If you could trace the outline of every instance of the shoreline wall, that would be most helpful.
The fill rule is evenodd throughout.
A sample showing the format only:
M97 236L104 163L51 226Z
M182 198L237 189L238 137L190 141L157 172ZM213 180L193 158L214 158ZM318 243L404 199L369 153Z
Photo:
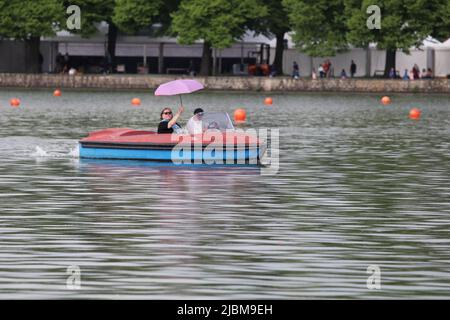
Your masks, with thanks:
M223 76L221 77L196 77L194 78L204 84L206 89L217 91L243 91L284 92L371 92L438 93L450 93L450 79L440 78L409 81L401 80L359 78L349 79L300 79L296 80L289 77L247 77ZM116 90L153 89L165 82L181 78L189 78L185 76L165 75L78 75L74 76L55 74L16 74L0 73L0 88L10 87L17 88L62 88Z

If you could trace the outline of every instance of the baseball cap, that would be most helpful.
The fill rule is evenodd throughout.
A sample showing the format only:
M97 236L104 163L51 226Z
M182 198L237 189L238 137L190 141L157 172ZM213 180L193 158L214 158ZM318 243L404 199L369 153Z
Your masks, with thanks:
M202 113L205 111L201 108L196 108L194 111L194 115L196 115L198 113Z

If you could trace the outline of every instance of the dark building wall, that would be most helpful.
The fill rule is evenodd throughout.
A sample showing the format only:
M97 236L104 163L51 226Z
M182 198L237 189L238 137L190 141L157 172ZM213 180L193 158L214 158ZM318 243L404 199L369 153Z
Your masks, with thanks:
M26 73L26 68L27 52L25 42L17 40L0 40L0 72L5 73ZM49 42L41 41L40 46L40 50L43 60L41 72L54 72L54 60L56 56L57 48L57 44Z
M16 72L21 73L25 72L25 60L26 62L25 43L22 41L0 40L0 72Z

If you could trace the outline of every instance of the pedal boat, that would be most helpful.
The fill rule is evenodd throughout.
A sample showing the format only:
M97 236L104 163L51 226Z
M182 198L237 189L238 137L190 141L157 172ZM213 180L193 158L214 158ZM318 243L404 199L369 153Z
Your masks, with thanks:
M96 131L89 133L88 137L79 140L79 150L80 158L99 159L139 160L172 162L178 164L258 164L266 149L265 142L259 139L256 134L250 134L240 130L235 130L227 114L229 122L213 130L206 130L200 134L159 134L154 131L147 131L124 128L113 128ZM216 125L221 122L215 121ZM217 120L217 117L212 117Z

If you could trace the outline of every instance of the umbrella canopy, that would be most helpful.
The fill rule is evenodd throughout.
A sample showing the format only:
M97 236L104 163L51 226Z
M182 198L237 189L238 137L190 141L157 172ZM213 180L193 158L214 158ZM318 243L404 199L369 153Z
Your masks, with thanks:
M172 81L162 84L156 89L155 94L156 96L185 94L194 92L202 89L205 87L201 83L195 80L187 79L176 80Z

